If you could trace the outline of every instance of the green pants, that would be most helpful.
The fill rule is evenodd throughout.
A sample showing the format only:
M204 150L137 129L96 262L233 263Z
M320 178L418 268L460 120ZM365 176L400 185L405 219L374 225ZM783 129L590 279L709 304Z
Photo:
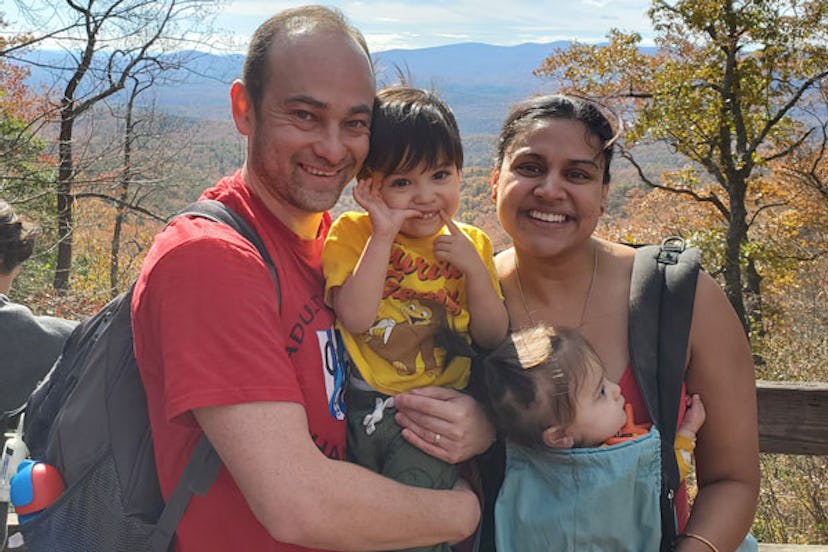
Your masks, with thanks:
M363 423L364 418L374 410L377 398L386 399L387 395L373 391L364 391L351 387L348 392L348 455L350 460L375 472L405 484L421 488L448 489L453 487L457 478L457 470L455 466L428 455L407 442L401 434L402 429L394 418L397 409L393 407L386 409L382 420L376 423L374 432L369 436ZM450 552L451 548L446 542L435 546L407 549L406 552ZM399 523L405 523L404 519Z

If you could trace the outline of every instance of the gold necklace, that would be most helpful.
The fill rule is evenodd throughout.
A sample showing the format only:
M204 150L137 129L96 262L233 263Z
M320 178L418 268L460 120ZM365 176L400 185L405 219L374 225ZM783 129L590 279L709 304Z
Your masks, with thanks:
M580 328L583 326L586 312L591 295L598 267L598 251L593 241L593 266L587 291L582 308L578 325L576 328ZM514 262L518 287L523 307L529 319L533 326L538 326L530 310L526 299L520 273L517 253L515 252Z

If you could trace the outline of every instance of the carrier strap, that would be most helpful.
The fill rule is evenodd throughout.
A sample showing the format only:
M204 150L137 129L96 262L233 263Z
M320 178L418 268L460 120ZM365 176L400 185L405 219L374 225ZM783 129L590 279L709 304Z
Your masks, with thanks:
M641 247L636 251L631 280L629 318L629 353L636 380L651 420L661 431L662 485L661 502L662 534L661 551L670 551L677 532L674 500L680 481L674 446L680 399L686 364L686 358L696 285L700 263L700 253L696 248L686 249L681 238L669 238L660 245Z

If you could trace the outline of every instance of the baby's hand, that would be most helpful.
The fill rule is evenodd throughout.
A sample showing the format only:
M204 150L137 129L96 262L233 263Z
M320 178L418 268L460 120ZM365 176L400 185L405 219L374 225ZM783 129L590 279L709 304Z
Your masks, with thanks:
M695 438L696 434L703 424L706 418L706 411L699 395L695 394L687 397L687 408L683 420L679 427L678 432L684 434L685 436Z
M479 254L470 240L455 224L442 209L439 214L449 230L449 234L443 234L436 237L434 241L434 253L437 260L447 261L467 275L478 269L486 271Z

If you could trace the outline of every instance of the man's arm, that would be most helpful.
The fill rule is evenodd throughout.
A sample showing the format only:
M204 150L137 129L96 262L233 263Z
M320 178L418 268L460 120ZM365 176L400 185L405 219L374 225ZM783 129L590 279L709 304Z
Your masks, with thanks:
M428 545L440 542L458 542L475 531L480 514L478 499L469 489L439 491L406 486L350 463L328 459L314 445L309 435L304 408L300 404L284 402L261 402L196 409L194 414L243 494L256 517L276 540L312 547L348 550L386 550Z

